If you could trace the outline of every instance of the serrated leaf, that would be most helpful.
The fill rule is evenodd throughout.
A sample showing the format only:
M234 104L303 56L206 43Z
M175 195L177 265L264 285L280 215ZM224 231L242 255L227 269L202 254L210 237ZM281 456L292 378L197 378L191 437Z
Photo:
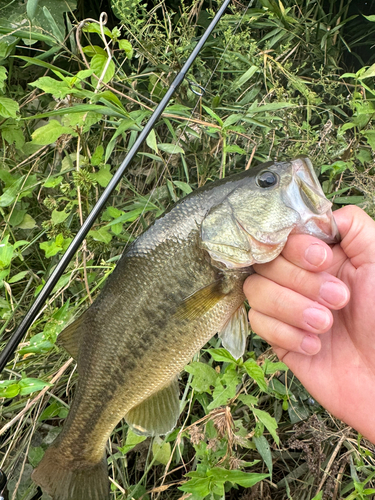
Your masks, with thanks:
M133 56L133 49L131 44L128 40L124 40L120 39L119 41L118 39L119 48L125 52L126 55L130 60Z
M33 143L41 145L46 145L54 143L58 138L64 134L76 135L70 127L65 127L60 124L57 120L49 120L48 124L35 130L32 136Z
M267 392L268 388L266 381L264 377L264 373L261 367L258 366L255 360L251 359L248 359L243 365L246 371L250 377L254 379L257 384L258 384L259 388L265 392Z
M0 115L6 118L16 118L19 111L19 104L15 101L12 99L2 96L0 96Z
M363 133L363 134L366 138L373 151L375 151L375 130L368 130L364 132Z
M205 392L211 394L211 386L215 386L216 381L219 375L211 366L205 363L197 362L192 362L187 366L185 367L185 371L192 374L193 378L191 382L191 385L193 389L200 393Z
M253 406L258 404L258 398L255 397L255 396L244 394L242 394L237 398L251 409L253 409Z
M56 98L62 99L68 95L74 93L74 89L69 86L66 81L57 80L47 76L44 76L33 82L28 85L38 88L42 90L47 93L52 94Z
M107 54L104 55L100 54L95 54L91 60L90 67L94 72L99 79L101 76L104 83L108 83L113 77L115 73L115 65L113 60L110 61L107 68L105 73L102 78L102 75L108 60Z
M181 154L185 154L185 151L179 146L175 144L164 143L160 143L156 145L159 149L167 153L172 154L176 154L180 153Z
M270 433L274 439L277 444L279 444L279 438L277 435L276 430L278 426L276 420L268 413L262 410L257 409L253 409L253 412L267 429Z

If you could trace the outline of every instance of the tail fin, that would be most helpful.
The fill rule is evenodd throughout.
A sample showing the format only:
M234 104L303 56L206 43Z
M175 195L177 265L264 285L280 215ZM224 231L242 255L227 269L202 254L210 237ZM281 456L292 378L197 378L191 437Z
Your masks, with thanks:
M53 500L109 500L109 484L107 466L105 458L97 464L86 467L77 464L76 469L73 462L69 468L64 465L58 447L52 445L46 452L42 460L32 475L32 479L47 493L52 496Z

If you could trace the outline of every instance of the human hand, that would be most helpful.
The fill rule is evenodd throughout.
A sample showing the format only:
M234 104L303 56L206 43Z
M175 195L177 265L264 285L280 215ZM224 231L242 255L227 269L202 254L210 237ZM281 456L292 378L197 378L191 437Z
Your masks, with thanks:
M375 223L364 211L354 206L347 206L334 212L334 216L343 241L331 248L323 242L309 235L291 235L281 255L270 263L254 266L256 273L248 277L243 288L250 305L249 319L253 330L273 346L277 355L293 372L314 398L332 413L375 443Z

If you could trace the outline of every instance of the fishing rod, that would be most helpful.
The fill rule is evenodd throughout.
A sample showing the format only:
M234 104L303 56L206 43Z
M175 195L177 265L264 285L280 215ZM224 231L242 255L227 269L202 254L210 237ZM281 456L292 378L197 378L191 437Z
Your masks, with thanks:
M187 72L199 53L218 22L224 13L231 0L225 0L223 4L213 19L198 43L174 80L163 98L152 114L150 118L122 163L83 224L36 299L20 324L9 340L7 344L0 355L0 374L4 368L28 329L32 324L54 287L83 241L94 222L104 207L111 194L121 179L125 170L131 162L140 147L151 131L175 92L185 77ZM194 86L198 87L195 83Z

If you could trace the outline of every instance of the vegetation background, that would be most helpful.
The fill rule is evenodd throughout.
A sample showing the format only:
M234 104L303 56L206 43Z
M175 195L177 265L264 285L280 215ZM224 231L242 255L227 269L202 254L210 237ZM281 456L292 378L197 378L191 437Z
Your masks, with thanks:
M336 208L349 203L363 207L370 215L375 216L374 156L375 152L375 1L339 0L255 0L249 4L234 0L197 58L189 74L143 146L81 248L54 289L52 295L4 371L0 383L0 467L8 473L9 499L30 500L42 497L29 476L60 429L67 412L77 378L73 361L54 345L59 331L93 301L125 247L171 204L207 182L276 158L283 160L307 153L316 167L325 192ZM0 0L0 295L1 349L32 303L99 196L220 5L215 1L77 0ZM145 440L131 433L123 422L114 430L109 447L112 499L211 499L271 500L365 499L374 497L375 447L320 407L259 337L251 336L245 358L236 362L214 337L181 376L182 412L176 431L164 439Z

